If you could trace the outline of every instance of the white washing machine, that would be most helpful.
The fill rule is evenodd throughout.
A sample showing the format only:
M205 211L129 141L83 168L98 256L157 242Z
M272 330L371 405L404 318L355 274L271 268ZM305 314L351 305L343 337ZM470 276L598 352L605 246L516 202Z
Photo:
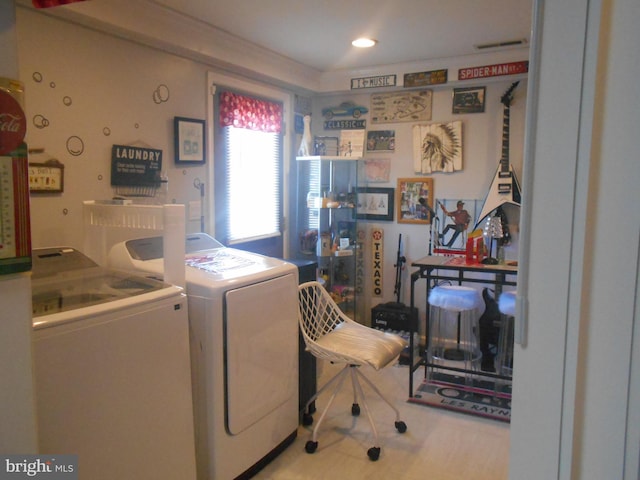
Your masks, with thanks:
M194 375L194 390L198 476L199 480L225 480L250 477L291 443L297 435L298 417L298 275L296 266L284 261L225 247L207 234L193 234L186 237L186 282L190 323L192 330L192 368ZM114 245L109 254L109 265L115 268L162 276L162 236L132 240Z
M42 454L77 454L79 478L98 480L128 479L133 480L196 479L194 422L191 382L189 334L186 297L181 289L151 279L102 268L73 248L34 249L32 280L34 374L36 385L39 449Z

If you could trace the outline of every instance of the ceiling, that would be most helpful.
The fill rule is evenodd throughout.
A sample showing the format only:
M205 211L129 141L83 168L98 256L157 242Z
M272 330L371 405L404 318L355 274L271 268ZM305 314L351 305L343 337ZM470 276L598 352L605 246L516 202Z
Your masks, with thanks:
M461 56L480 53L476 45L498 43L515 40L525 40L528 44L530 37L532 0L326 0L318 1L296 0L152 0L152 2L208 24L302 64L320 71L352 70L377 66ZM357 49L349 43L358 36L370 36L380 42L373 49ZM500 47L495 50L515 47Z

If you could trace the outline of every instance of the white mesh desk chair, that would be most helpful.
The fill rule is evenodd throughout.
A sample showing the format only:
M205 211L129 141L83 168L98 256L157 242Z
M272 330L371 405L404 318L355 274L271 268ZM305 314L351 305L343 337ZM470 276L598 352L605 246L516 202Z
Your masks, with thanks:
M346 366L330 380L307 402L303 416L303 425L310 425L314 422L309 408L321 393L330 386L334 386L331 396L327 404L313 430L312 439L306 443L305 449L307 453L314 453L318 445L318 430L346 377L350 374L353 390L352 415L358 416L360 412L359 400L368 417L374 437L374 445L366 452L372 461L378 460L380 453L378 434L360 382L361 379L386 402L395 411L395 428L402 434L407 428L405 423L401 421L398 409L388 401L374 385L357 367L368 365L378 370L388 365L397 358L408 343L400 337L364 326L352 320L342 312L322 285L317 282L308 282L299 286L299 323L308 351L318 358Z

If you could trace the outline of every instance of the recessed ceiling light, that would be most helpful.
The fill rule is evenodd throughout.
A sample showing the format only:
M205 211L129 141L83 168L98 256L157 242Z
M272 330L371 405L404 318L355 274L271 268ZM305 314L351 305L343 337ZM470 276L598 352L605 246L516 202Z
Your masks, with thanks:
M377 42L376 40L368 38L359 38L353 41L352 40L352 45L359 48L368 48L374 46Z

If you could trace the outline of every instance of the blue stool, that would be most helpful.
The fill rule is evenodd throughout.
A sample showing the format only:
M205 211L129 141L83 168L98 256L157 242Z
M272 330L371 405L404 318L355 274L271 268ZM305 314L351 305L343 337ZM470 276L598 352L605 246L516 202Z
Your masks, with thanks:
M516 292L508 291L501 294L498 301L498 306L501 313L501 326L499 335L497 355L496 356L496 368L499 375L512 376L513 364L514 319L516 310Z
M439 364L444 366L446 362L463 362L466 371L465 380L468 384L473 379L470 372L478 370L482 356L479 346L477 334L479 330L477 310L482 307L483 303L479 291L471 287L459 286L437 286L430 291L428 301L430 306L429 331L427 350L427 362L435 365L426 374L430 378L434 368ZM455 338L450 334L452 325L455 325Z

